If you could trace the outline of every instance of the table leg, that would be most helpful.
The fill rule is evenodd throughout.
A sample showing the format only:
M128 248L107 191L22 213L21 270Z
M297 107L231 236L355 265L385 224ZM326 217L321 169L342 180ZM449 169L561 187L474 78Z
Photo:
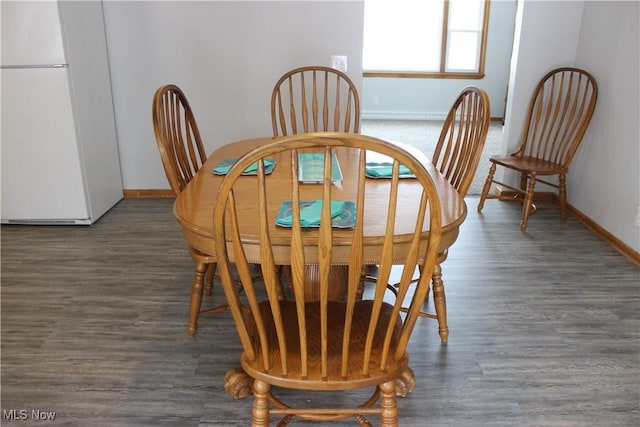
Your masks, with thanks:
M330 287L328 290L328 299L331 301L338 301L342 300L346 292L348 276L348 266L337 265L331 267L329 278ZM315 301L319 301L320 297L319 276L319 270L318 265L305 265L305 301L310 302ZM291 270L291 266L283 266L283 275L290 292L293 293Z
M339 301L343 299L347 288L348 272L348 267L341 265L330 266L329 280L330 286L328 290L328 300L333 301ZM319 273L319 266L314 264L305 266L305 301L320 301L320 288L319 284L320 280Z

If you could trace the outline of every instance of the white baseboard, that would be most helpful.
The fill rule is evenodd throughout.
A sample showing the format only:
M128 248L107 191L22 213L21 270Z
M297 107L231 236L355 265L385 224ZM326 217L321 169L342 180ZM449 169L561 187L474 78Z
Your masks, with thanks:
M410 112L372 111L362 111L361 116L362 120L414 120L437 121L443 121L446 117L447 113Z

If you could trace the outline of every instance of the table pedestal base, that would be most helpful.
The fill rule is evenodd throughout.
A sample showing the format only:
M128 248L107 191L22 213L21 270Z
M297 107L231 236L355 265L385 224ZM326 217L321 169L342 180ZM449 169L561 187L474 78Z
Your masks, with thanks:
M348 267L343 265L335 265L331 267L329 274L329 282L331 285L328 290L328 301L338 301L342 300L346 292L348 277ZM320 277L319 266L316 264L310 264L305 266L304 274L305 276L305 302L320 301ZM291 266L283 266L283 271L285 278L286 284L293 293L291 270Z

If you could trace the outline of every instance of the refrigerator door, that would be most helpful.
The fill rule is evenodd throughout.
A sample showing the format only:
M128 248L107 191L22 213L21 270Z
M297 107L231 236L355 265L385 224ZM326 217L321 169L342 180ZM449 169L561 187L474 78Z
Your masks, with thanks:
M8 1L2 0L0 4L1 12L1 65L6 67L50 66L56 64L67 64L63 41L58 3L54 1Z
M1 106L1 202L0 209L2 222L53 222L88 223L89 218L73 118L67 68L31 68L27 69L1 69Z

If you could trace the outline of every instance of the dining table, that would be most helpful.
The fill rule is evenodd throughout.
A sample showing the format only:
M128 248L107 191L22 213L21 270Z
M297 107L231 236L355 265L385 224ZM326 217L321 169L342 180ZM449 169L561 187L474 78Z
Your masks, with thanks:
M173 211L189 246L215 259L215 244L213 234L213 213L218 191L225 175L213 173L213 169L225 160L236 159L260 145L270 141L273 136L240 140L226 144L214 150L190 182L176 198ZM447 342L446 307L440 262L446 259L447 252L457 239L461 225L466 217L467 209L464 199L432 163L428 157L417 148L396 142L390 142L404 148L423 164L433 181L441 202L441 222L442 228L440 250L432 278L435 311L439 324L439 332L443 342ZM248 260L258 264L260 260L260 233L257 209L252 209L257 200L257 194L243 192L237 202L246 204L246 209L240 209L238 220L243 226L241 236ZM354 149L343 147L336 150L340 167L344 174L343 181L335 184L331 196L343 200L355 200L356 188L350 181L355 181L352 171L357 171L359 161ZM364 263L374 267L377 263L386 231L384 221L371 220L364 223ZM287 159L276 157L274 170L269 174L272 209L277 213L283 196L290 188L285 187L291 178L291 169ZM396 228L393 235L403 236L403 225L409 233L415 223L415 217L408 213L411 209L402 209L402 203L411 203L411 190L418 187L412 179L403 179L399 188L407 190L407 196L398 206L396 213ZM289 265L290 229L274 225L272 244L276 264ZM332 261L336 265L335 274L340 274L341 268L348 263L350 244L350 229L343 229L334 234L334 239L342 239L342 244L336 246L343 249L334 250ZM367 179L366 205L370 209L377 209L375 200L379 197L381 206L386 203L386 188L388 179ZM403 263L409 252L409 239L398 238L394 244L394 265ZM308 282L313 284L314 268L310 265L306 276L311 276ZM309 184L310 192L315 187L320 195L322 185ZM226 390L236 398L248 391L233 392ZM339 297L343 289L336 289L334 297ZM248 176L241 178L249 180L257 178ZM313 288L308 294L314 296Z

